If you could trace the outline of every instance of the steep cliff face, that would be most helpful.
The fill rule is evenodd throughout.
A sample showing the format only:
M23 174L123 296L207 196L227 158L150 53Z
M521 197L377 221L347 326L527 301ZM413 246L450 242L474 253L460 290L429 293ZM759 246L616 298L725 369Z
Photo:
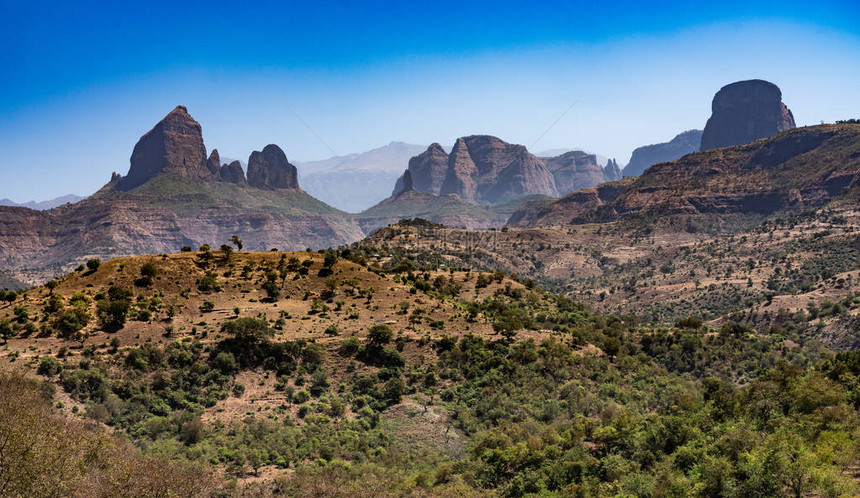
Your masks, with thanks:
M408 169L411 173L414 188L420 191L439 194L447 173L448 165L448 155L439 143L433 143L422 153L410 159L408 163Z
M572 194L556 201L526 206L511 218L511 223L521 226L618 220L635 215L655 218L675 215L696 216L701 215L766 216L776 213L793 213L816 208L825 204L848 189L860 189L860 124L841 124L816 126L789 130L767 139L740 146L715 149L686 155L679 160L653 165L641 177L625 179L624 189L608 202L586 192Z
M726 85L716 93L712 102L712 114L707 123L701 139L701 150L745 144L795 127L794 119L790 110L783 104L781 91L775 84L761 80L746 80Z
M426 151L408 161L414 188L419 191L442 195L457 194L463 201L474 204L495 204L502 203L521 197L533 195L553 196L558 194L553 176L542 160L529 153L524 146L507 143L495 137L482 135L458 138L449 154L437 143L432 144ZM395 183L394 194L403 191L403 176Z
M626 177L631 176L640 176L649 167L656 164L675 160L685 155L699 150L702 134L702 130L689 130L677 135L670 142L649 145L637 148L633 152L630 160L623 170L622 175Z
M595 186L606 181L604 170L598 163L596 155L590 154L580 151L571 151L556 157L541 158L548 169L553 175L557 190L560 195L584 188Z
M458 139L449 156L446 176L441 188L441 194L456 194L467 202L483 204L496 204L520 197L531 195L557 195L554 178L541 160L528 152L524 146L511 144L492 136L476 135Z
M213 178L212 172L205 167L206 159L206 150L203 142L201 125L189 115L185 106L178 106L172 111L139 140L132 153L128 175L120 180L118 186L120 190L130 190L144 183L160 173L170 173L189 178L200 179Z
M409 191L414 190L414 186L412 173L408 168L404 173L402 177L402 191L405 192Z
M444 195L447 194L456 194L465 202L478 203L477 190L477 179L479 176L479 171L470 154L468 147L464 138L458 138L448 159L448 163L445 178L441 186L440 193Z
M249 156L247 181L250 186L262 189L298 189L297 168L288 162L284 152L277 145L269 144L261 151L255 151Z

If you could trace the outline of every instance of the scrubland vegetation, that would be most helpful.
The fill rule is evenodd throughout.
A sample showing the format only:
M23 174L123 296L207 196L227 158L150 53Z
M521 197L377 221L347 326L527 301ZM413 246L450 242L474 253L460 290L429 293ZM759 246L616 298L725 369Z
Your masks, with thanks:
M447 269L444 260L421 260L398 251L350 249L325 253L252 253L204 248L175 255L119 259L91 265L38 289L4 295L0 310L4 369L25 374L3 374L1 471L4 495L122 495L449 496L852 496L859 492L857 477L860 454L860 353L838 353L809 335L787 328L755 328L732 320L714 327L693 316L659 328L631 317L596 313L570 298L545 291L533 282L506 274Z

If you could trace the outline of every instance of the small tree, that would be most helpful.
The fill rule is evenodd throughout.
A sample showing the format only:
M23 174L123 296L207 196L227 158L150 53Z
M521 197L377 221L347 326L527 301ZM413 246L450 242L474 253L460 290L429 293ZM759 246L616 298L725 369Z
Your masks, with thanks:
M277 281L279 274L273 271L266 272L266 281L263 285L263 290L265 290L267 294L268 300L273 302L277 300L281 293L281 291Z
M406 389L404 382L398 377L394 377L386 383L383 389L383 396L388 405L392 405L400 403L402 399L402 396Z
M390 343L393 337L393 333L389 326L384 324L378 324L371 327L368 333L368 337L370 345L380 347Z
M94 271L98 270L101 264L101 260L97 258L92 258L87 261L86 265L89 270Z
M12 303L17 299L18 295L15 291L9 291L5 293L4 300L8 303Z
M103 329L110 332L119 330L125 325L128 313L131 306L129 299L133 294L130 290L123 288L114 286L108 290L108 300L101 300L98 304L98 315L100 324Z
M143 264L140 270L141 277L135 280L135 285L143 287L149 287L152 283L152 279L158 274L158 270L156 265L152 262L148 262Z
M9 337L13 336L14 330L10 321L8 320L2 320L0 323L0 338L2 338L4 345L7 343Z
M222 244L220 248L224 255L226 261L229 261L233 250L232 246L227 244Z
M234 235L228 240L237 247L237 251L241 251L243 248L243 241L236 235Z
M140 271L141 276L145 277L152 278L156 277L158 273L158 269L156 265L152 262L148 262L143 264Z

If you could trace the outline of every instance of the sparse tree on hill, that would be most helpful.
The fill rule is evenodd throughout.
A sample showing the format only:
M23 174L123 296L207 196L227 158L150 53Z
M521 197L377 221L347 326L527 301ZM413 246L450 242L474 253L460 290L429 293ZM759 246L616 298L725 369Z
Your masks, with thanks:
M11 322L8 320L0 321L0 338L3 340L4 346L7 342L9 337L13 335L14 331Z
M266 273L266 281L262 287L266 291L268 300L274 302L280 297L281 291L277 281L279 274L273 271L271 271Z
M243 248L243 241L236 235L234 235L228 240L237 247L237 251L241 251Z
M390 327L384 324L378 324L371 327L368 333L368 338L371 345L380 347L389 343L393 337L393 333Z

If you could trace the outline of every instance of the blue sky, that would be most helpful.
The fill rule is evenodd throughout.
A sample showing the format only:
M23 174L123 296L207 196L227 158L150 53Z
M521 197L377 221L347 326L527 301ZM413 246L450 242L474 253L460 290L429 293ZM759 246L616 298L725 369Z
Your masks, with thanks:
M292 160L308 160L361 151L396 141L451 144L459 135L492 134L537 150L576 146L627 162L634 147L667 140L680 131L705 126L713 94L727 82L760 77L778 84L799 125L860 116L860 4L851 1L783 2L583 2L230 2L0 2L0 68L0 195L17 201L40 200L68 193L90 194L105 183L113 170L125 174L135 141L177 104L183 104L202 125L208 150L217 147L223 156L242 159L269 143L278 143ZM325 146L290 112L291 107L326 142ZM539 140L544 131L576 101L568 113Z

